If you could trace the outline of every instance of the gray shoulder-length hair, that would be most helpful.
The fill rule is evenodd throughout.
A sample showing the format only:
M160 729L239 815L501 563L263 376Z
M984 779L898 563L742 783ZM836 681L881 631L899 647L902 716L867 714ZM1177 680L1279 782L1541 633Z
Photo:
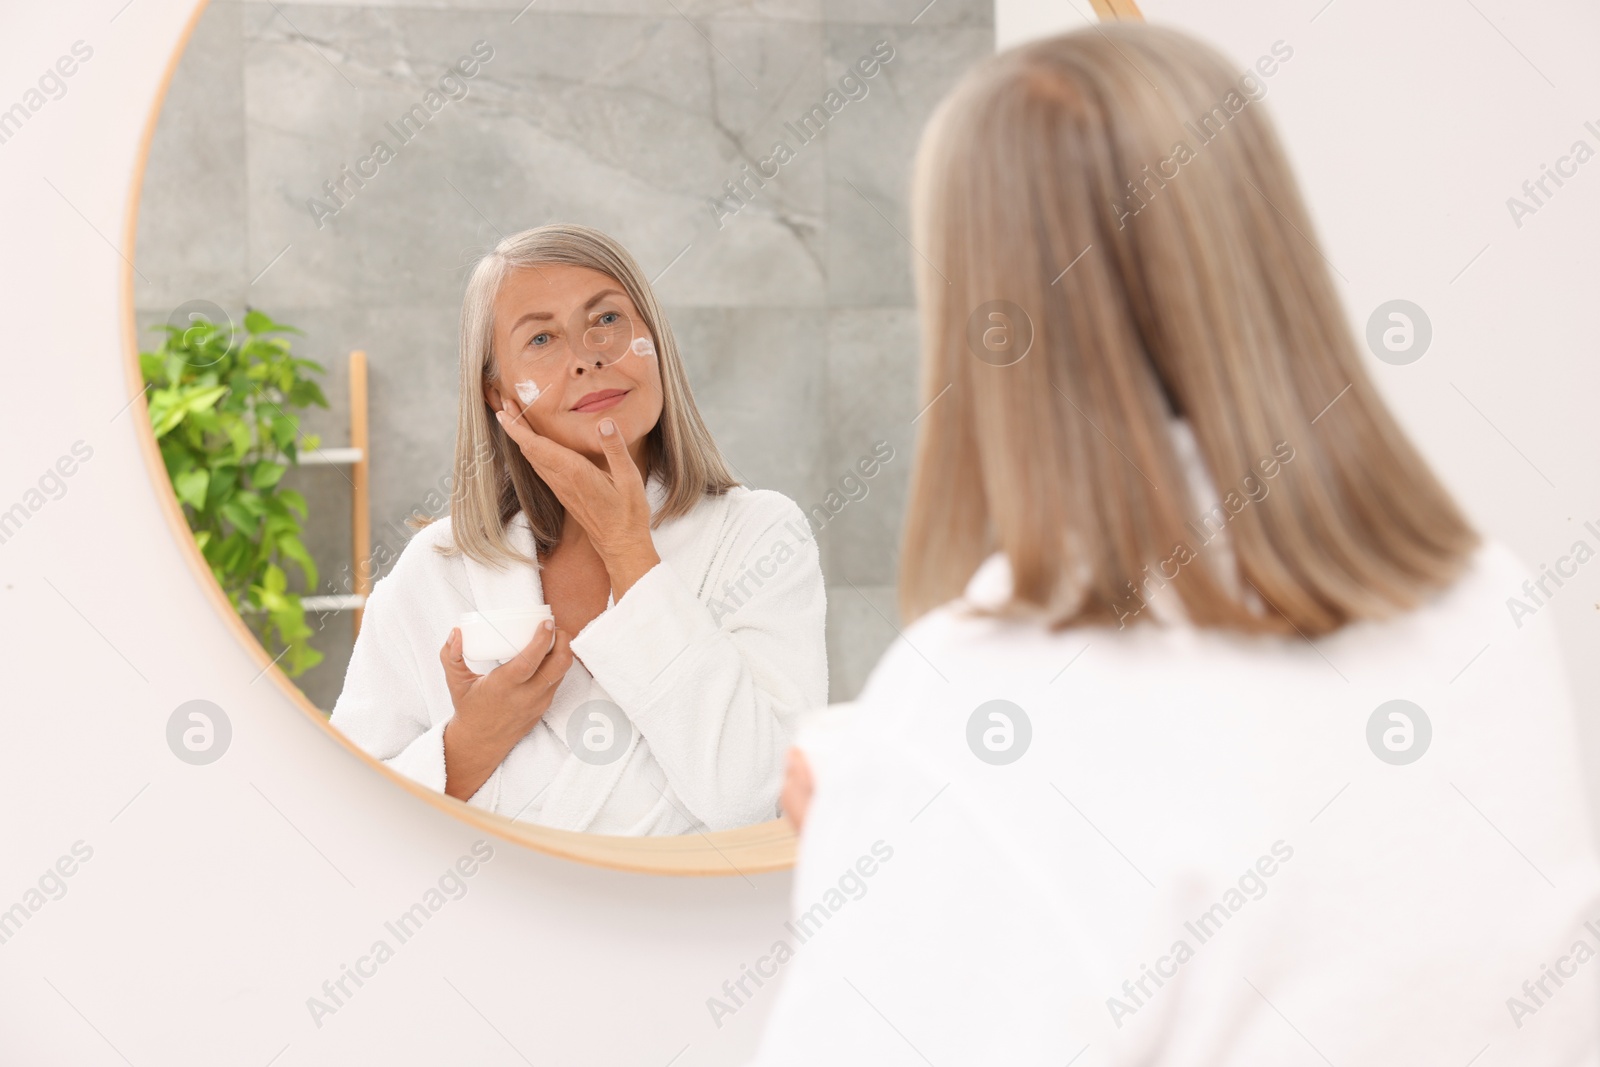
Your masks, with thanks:
M646 437L646 475L661 478L666 499L653 516L652 525L688 513L706 494L719 495L738 484L696 408L670 325L637 261L614 238L594 228L573 224L550 224L508 235L475 264L465 290L460 321L459 408L451 504L451 544L440 545L447 555L459 552L486 565L499 566L514 560L529 562L507 541L506 526L520 511L527 515L538 551L550 551L561 539L565 508L489 411L483 386L497 378L494 356L494 301L504 280L513 269L556 263L587 267L612 277L625 290L653 337L658 356L663 399L661 416Z

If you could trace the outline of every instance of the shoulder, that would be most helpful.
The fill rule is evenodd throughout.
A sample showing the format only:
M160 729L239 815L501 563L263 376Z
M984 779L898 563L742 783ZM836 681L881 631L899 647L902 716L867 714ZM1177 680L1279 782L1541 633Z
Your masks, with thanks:
M1538 570L1528 568L1520 557L1501 541L1485 537L1469 558L1461 573L1452 584L1440 590L1410 615L1423 624L1435 626L1446 620L1480 620L1485 616L1505 617L1507 598L1525 597L1523 585L1530 576L1538 577ZM1585 557L1593 554L1593 548L1584 547Z
M374 551L373 562L380 570L387 561L382 557L389 555L394 564L374 585L372 596L379 600L396 595L404 595L413 590L422 590L448 580L447 572L462 565L460 556L447 554L454 546L450 518L447 514L418 529L400 549L397 557L380 547Z
M858 698L865 703L874 698L896 700L905 695L915 704L930 698L935 693L948 688L950 679L959 674L990 671L995 653L1004 656L1015 644L1002 631L1011 628L1011 637L1022 635L1017 621L974 615L965 599L959 597L933 609L902 626L869 673ZM895 604L886 607L891 617L897 613Z
M777 552L788 553L792 551L817 553L815 535L805 515L794 501L782 493L773 490L736 487L729 491L728 512L723 535L734 558Z
M453 546L452 531L452 516L445 514L420 527L407 544L405 551L419 551L423 548L434 550Z
M1465 582L1491 582L1501 589L1508 580L1517 585L1530 572L1520 557L1508 546L1497 540L1486 537L1475 552L1464 578ZM1584 543L1586 552L1592 555L1593 549L1588 547L1586 537L1581 539Z
M402 549L393 572L432 569L440 562L450 558L447 554L455 549L450 515L445 515L419 528Z
M803 512L792 499L774 490L735 486L720 494L706 494L689 513L677 520L704 532L712 532L721 544L743 551L779 537L789 541L813 541L812 532Z
M703 591L723 588L726 583L755 582L758 587L776 577L781 588L814 587L819 603L823 584L818 542L800 509L791 499L776 491L734 486L722 493L703 495L688 513L663 523L652 532L660 557L671 560L683 575L693 577Z
M778 491L767 489L754 489L742 486L735 486L723 494L730 516L738 523L745 526L771 526L791 520L803 520L803 513L795 501Z

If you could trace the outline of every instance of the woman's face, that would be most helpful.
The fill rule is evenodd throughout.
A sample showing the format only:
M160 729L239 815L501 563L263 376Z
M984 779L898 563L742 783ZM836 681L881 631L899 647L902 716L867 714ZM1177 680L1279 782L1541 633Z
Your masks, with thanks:
M494 304L494 358L498 379L485 385L485 398L494 410L500 410L502 398L509 398L536 432L605 466L598 428L602 418L614 420L636 463L642 466L644 439L662 414L662 393L659 365L653 338L621 284L605 273L585 267L543 263L535 268L516 268L505 278Z

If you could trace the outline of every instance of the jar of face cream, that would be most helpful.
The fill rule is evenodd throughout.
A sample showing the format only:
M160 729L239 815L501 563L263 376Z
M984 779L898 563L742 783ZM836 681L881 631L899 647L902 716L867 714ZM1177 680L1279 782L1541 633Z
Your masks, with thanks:
M554 617L549 605L539 605L462 613L458 623L462 636L463 655L465 659L485 664L500 664L512 658L532 641L541 623Z

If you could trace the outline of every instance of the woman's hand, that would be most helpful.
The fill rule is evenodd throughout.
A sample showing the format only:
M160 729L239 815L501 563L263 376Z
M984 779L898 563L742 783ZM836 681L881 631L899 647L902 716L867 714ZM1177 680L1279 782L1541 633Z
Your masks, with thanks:
M788 751L788 761L780 801L782 811L792 824L797 834L802 831L804 821L814 789L814 785L809 765L801 749L792 746Z
M548 709L555 691L573 660L568 636L547 622L516 656L483 676L475 673L465 664L460 629L455 627L440 654L455 713L443 731L447 794L464 801L473 796L517 743L535 726Z
M605 417L599 421L599 443L608 463L605 471L582 455L537 433L522 416L515 403L504 397L496 417L530 463L588 535L590 541L602 559L611 578L614 598L618 600L635 582L659 562L650 533L651 511L642 476L613 420Z

